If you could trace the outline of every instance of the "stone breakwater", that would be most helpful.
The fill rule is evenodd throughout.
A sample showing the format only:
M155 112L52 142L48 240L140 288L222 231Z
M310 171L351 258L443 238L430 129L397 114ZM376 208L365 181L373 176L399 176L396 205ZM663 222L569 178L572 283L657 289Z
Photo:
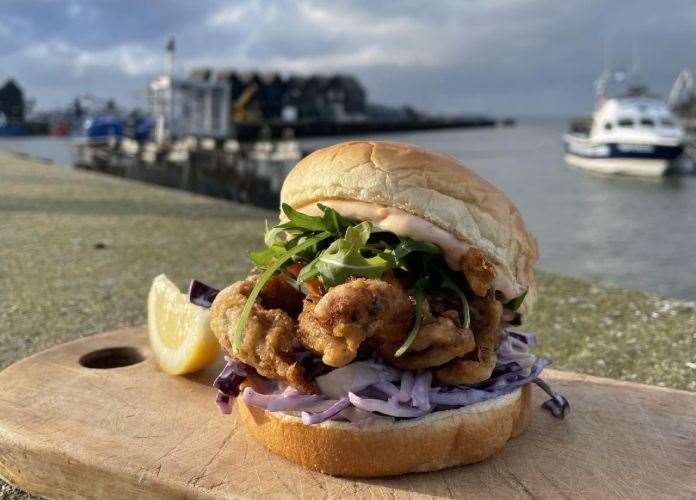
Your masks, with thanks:
M222 287L249 271L247 251L260 245L265 220L274 221L277 213L198 195L89 172L56 168L10 154L0 153L0 360L0 369L23 357L56 344L109 329L145 323L145 297L152 277L163 272L183 287L192 276ZM537 332L541 341L536 353L552 357L556 368L639 382L696 391L696 303L661 298L540 272L540 300L526 328ZM0 498L14 498L21 494L0 484Z

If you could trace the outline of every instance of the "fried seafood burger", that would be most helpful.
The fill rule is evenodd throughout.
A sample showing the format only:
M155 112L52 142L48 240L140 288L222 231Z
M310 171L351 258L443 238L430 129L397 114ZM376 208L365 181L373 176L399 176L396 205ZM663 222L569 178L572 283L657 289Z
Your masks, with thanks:
M228 354L226 367L215 382L220 408L229 414L232 400L249 433L276 453L312 469L339 476L381 476L433 470L480 461L500 450L508 440L522 433L531 421L531 382L552 396L543 406L561 418L569 404L538 377L549 361L529 353L535 337L518 329L535 303L537 291L533 268L538 256L536 240L527 230L519 212L502 192L454 159L405 144L356 140L319 150L299 161L282 186L280 223L265 233L265 247L249 254L254 267L249 276L217 293L199 282L192 282L190 300L211 307L211 328Z

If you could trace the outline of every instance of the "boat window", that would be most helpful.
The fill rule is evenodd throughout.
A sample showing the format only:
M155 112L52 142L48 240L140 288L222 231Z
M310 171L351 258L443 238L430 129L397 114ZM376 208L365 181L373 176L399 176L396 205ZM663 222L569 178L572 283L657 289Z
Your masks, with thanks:
M675 124L672 120L668 119L663 119L661 120L661 124L664 128L665 127L671 128L675 126Z
M641 125L647 127L654 127L655 125L654 121L651 119L648 118L644 118L640 120Z
M634 123L632 119L622 119L618 121L618 126L621 127L633 127L634 125Z
M611 122L608 122L604 124L605 131L606 130L612 130L613 126Z

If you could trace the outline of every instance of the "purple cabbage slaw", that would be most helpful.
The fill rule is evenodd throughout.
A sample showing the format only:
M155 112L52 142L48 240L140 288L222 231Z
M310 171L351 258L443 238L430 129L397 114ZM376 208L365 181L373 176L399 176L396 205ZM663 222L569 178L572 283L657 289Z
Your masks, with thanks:
M508 394L529 383L534 383L552 397L541 406L558 418L564 418L570 407L566 398L552 390L547 383L539 378L542 370L552 362L543 358L536 358L528 349L536 343L535 335L509 327L504 330L498 353L497 365L490 379L477 384L452 386L433 383L432 370L422 370L418 372L401 371L375 360L354 362L344 367L335 369L315 379L323 394L303 394L283 382L270 381L267 393L260 393L247 385L240 396L246 404L273 412L280 411L300 416L305 424L317 424L329 419L347 421L359 424L378 418L416 418L437 411L464 407ZM230 399L239 395L239 386L254 370L235 358L226 357L227 364L213 384L218 389L217 402L223 413L230 413Z
M187 293L189 302L206 308L210 308L215 298L219 294L220 290L210 286L200 281L194 279L190 281L189 287Z

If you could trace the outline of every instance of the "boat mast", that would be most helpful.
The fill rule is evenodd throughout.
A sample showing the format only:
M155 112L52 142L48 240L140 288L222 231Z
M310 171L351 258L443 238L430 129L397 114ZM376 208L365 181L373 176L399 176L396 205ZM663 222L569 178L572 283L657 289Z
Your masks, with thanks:
M637 42L635 37L632 42L632 58L631 73L634 77L638 76L640 69L640 62Z
M599 76L595 82L596 102L596 107L599 107L606 97L607 86L612 74L612 57L611 48L608 37L606 38L604 45L603 69Z
M176 44L174 36L170 36L168 40L165 48L167 55L166 59L165 74L171 78L172 78L174 74L175 56Z

